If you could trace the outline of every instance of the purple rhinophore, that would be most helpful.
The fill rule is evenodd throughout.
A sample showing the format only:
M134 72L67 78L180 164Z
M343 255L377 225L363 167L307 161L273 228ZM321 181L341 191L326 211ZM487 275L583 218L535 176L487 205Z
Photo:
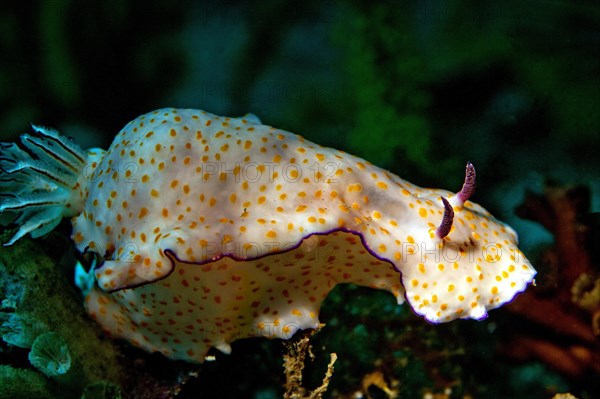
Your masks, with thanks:
M466 173L464 182L462 187L459 193L456 194L461 206L465 202L474 194L476 186L476 174L474 166L468 161L466 168Z
M454 211L452 207L447 199L441 196L442 201L444 205L444 213L442 221L439 226L436 230L436 236L440 239L442 239L448 235L451 229L453 222L454 215Z

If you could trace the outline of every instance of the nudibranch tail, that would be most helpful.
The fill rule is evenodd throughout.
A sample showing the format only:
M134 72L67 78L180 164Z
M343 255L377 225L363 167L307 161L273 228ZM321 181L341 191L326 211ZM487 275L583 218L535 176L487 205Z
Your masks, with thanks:
M81 175L89 155L78 146L67 138L50 129L32 125L34 133L22 135L20 144L12 143L0 143L0 214L8 215L8 220L2 219L3 224L13 222L20 226L18 231L5 245L10 245L29 232L34 238L48 233L66 216L72 216L82 210L84 198L74 198L74 192L83 180Z
M452 227L454 216L454 212L452 207L447 199L443 197L441 197L444 207L444 212L442 220L439 226L436 230L436 235L439 239L443 239L445 237L449 234Z
M462 187L460 191L456 195L453 199L453 206L461 207L465 202L471 198L475 191L476 185L476 174L475 169L472 163L468 162L466 166L465 179Z

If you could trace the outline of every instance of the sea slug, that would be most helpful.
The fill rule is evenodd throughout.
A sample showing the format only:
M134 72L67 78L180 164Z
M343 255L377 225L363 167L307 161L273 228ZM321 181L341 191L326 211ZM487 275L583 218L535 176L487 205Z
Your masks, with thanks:
M84 292L86 309L111 337L125 339L146 350L160 352L171 358L201 363L212 346L229 353L232 340L257 336L288 338L299 329L316 328L321 303L336 284L351 283L392 292L399 304L407 300L415 312L434 324L460 318L481 318L525 289L536 273L517 245L517 233L469 199L475 190L475 169L468 163L464 185L459 192L420 188L362 159L334 149L322 147L299 136L263 124L252 114L239 118L221 117L193 109L161 109L136 118L121 129L108 151L93 149L85 151L53 130L35 126L32 134L23 135L19 144L0 143L0 211L20 227L8 245L28 233L35 237L50 231L63 217L72 217L72 238L80 252L96 259L89 271L78 265L76 280Z

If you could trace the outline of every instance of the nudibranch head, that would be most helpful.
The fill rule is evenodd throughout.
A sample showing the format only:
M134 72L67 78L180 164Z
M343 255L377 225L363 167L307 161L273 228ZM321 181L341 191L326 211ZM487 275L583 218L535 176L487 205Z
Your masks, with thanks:
M406 298L416 312L432 322L444 322L459 318L471 318L480 319L486 317L487 311L510 301L516 293L523 291L535 276L535 271L517 245L518 241L516 232L508 226L497 220L479 205L468 200L475 190L475 169L469 162L463 187L456 195L438 190L428 190L428 194L418 194L419 200L411 201L415 209L420 202L419 215L428 220L428 231L421 223L405 247L404 258L412 267L401 268L403 284L406 290ZM438 226L427 215L443 214Z
M483 318L489 310L509 301L531 281L535 272L518 248L516 233L469 199L475 188L475 170L469 163L463 188L457 194L444 190L420 188L355 156L309 142L297 135L262 124L254 115L232 119L190 109L162 109L136 118L120 131L108 151L92 150L85 154L91 165L75 181L63 205L74 211L72 238L81 252L97 252L99 261L87 274L79 267L78 280L86 296L86 308L108 334L173 358L201 362L211 346L228 353L230 342L240 338L258 336L289 338L296 330L317 327L320 304L334 286L341 283L352 283L391 292L401 304L406 298L416 312L432 322L444 322L459 318ZM0 209L18 212L20 205L29 206L26 194ZM4 171L0 183L11 179L11 171ZM12 158L24 156L9 148ZM36 229L30 225L21 235Z

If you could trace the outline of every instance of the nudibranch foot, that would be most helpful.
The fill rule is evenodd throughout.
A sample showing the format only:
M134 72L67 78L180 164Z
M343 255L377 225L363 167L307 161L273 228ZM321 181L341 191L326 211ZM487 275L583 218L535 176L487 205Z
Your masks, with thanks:
M336 284L351 283L388 291L396 297L399 303L404 302L404 291L397 272L389 262L377 258L362 246L360 235L343 231L337 231L322 235L313 235L302 240L298 245L267 256L257 252L252 254L257 257L242 261L226 256L200 264L173 258L172 273L164 279L132 289L123 289L109 294L96 286L85 299L88 312L103 325L108 336L126 339L151 352L160 352L171 358L197 362L202 362L210 348L227 349L228 343L240 338L259 337L289 339L296 331L316 328L319 324L318 316L321 303ZM136 312L128 310L130 302L136 304Z
M439 323L461 318L483 318L488 311L510 301L531 282L536 272L518 248L516 232L470 200L475 188L475 169L469 162L463 187L457 194L441 189L421 188L356 156L318 145L292 133L262 124L254 114L239 118L220 117L200 110L167 108L145 114L125 125L108 150L81 150L54 132L37 131L36 142L22 138L25 151L14 145L2 144L0 188L16 187L15 195L3 194L1 212L17 214L21 229L9 244L28 232L37 235L62 216L74 216L72 238L80 252L97 254L92 269L77 268L77 283L84 293L87 311L112 338L123 338L144 349L159 352L173 359L202 362L211 346L228 353L232 340L258 336L287 339L297 330L318 327L321 302L337 284L350 283L388 291L430 322ZM34 164L43 154L60 174L52 174ZM33 198L47 198L48 205Z

